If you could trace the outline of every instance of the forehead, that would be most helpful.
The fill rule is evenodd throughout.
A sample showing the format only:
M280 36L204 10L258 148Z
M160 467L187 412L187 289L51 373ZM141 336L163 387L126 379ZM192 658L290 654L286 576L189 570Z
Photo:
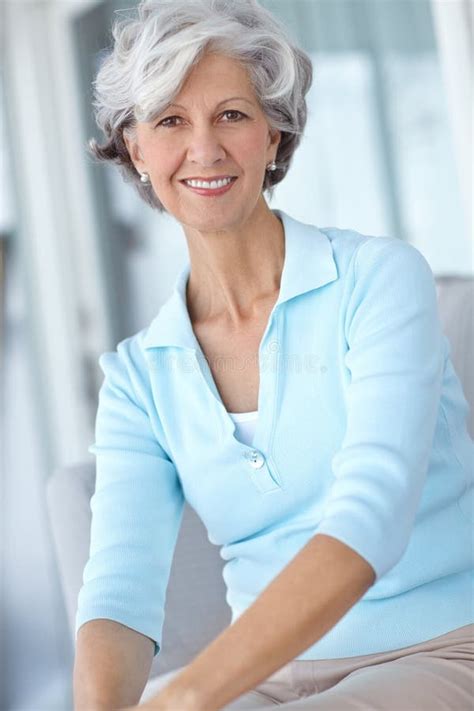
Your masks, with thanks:
M213 99L219 100L225 97L241 97L254 102L256 97L250 79L247 68L239 61L225 55L214 53L209 53L203 56L189 73L175 101L183 105L187 99L194 99L198 98L212 103Z

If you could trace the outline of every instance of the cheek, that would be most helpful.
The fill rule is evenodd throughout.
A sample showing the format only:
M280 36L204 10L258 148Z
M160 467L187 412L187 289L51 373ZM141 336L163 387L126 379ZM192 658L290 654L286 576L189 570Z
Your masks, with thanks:
M246 163L260 167L264 159L265 151L265 137L259 132L257 133L250 133L246 138L246 140L241 143L241 151Z
M154 172L156 181L163 186L169 185L170 181L176 180L180 175L180 168L182 161L172 158L168 153L167 155L160 153L159 157L156 158L154 164Z
M156 140L148 148L146 158L151 167L151 171L153 176L156 181L165 183L177 172L182 161L182 151L180 152L179 146L174 147L171 141L164 142Z
M252 141L249 140L243 144L240 144L238 150L234 153L235 159L245 173L247 173L247 177L254 176L256 181L258 175L262 169L262 166L264 158L261 141L256 140Z

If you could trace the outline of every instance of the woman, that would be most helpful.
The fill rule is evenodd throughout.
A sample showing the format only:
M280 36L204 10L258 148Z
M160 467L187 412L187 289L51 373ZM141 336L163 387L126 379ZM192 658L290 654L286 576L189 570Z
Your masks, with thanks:
M104 146L91 145L98 159L115 161L150 206L173 216L183 227L190 257L171 296L150 325L100 357L104 374L96 425L97 484L92 503L91 549L79 598L74 683L76 708L127 708L139 702L153 658L160 650L165 590L185 499L197 512L227 563L223 571L233 622L187 666L174 672L144 707L163 710L259 709L280 704L286 709L459 709L469 707L473 661L472 564L472 441L466 431L467 404L449 358L447 341L440 327L432 271L418 250L394 237L368 237L350 230L316 228L269 207L263 195L284 178L303 132L312 71L309 57L289 41L281 24L253 0L176 0L141 3L137 19L116 23L115 44L96 81L97 118L108 139Z

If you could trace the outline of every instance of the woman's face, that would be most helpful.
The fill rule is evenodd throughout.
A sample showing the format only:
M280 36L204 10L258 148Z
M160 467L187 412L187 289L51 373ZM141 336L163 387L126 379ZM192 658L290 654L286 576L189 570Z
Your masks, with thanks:
M200 230L214 231L236 228L250 216L262 197L262 187L267 163L275 158L281 135L279 131L272 133L257 100L245 69L238 61L223 55L210 53L204 56L188 77L179 94L168 108L152 122L137 124L137 142L126 141L128 150L137 169L149 174L153 189L165 208L182 224ZM215 179L219 176L231 176L235 179L230 188L218 195L192 189L184 183L184 179Z

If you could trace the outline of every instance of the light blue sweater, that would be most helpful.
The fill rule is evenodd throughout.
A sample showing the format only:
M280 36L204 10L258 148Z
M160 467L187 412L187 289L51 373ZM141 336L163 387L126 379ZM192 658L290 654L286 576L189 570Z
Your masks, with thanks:
M223 573L233 622L315 534L324 533L343 541L367 560L376 572L375 583L327 634L295 659L336 658L394 650L427 640L473 622L473 478L474 444L465 427L468 407L449 355L449 344L440 326L434 277L428 263L416 248L396 238L363 236L355 231L307 225L276 209L285 231L285 258L279 294L260 344L259 417L252 447L239 441L190 322L184 294L190 263L179 274L173 293L148 327L119 343L116 352L103 353L99 361L105 376L100 392L94 444L88 450L96 455L97 473L96 490L92 500L91 548L78 601L76 629L93 618L113 619L153 639L159 652L166 587L185 500L195 509L226 562Z

